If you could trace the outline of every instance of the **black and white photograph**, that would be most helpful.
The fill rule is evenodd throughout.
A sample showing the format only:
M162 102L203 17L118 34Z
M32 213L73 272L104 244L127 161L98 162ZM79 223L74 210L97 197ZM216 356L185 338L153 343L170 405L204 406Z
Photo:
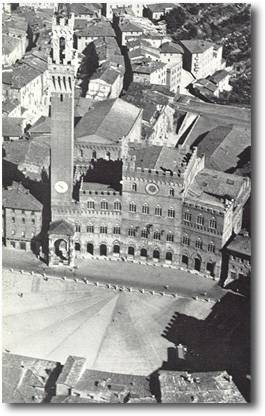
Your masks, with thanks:
M228 3L74 2L26 2L2 2L2 299L2 402L6 404L102 404L175 405L184 404L249 404L253 402L252 329L252 292L251 258L252 134L252 5L248 3Z

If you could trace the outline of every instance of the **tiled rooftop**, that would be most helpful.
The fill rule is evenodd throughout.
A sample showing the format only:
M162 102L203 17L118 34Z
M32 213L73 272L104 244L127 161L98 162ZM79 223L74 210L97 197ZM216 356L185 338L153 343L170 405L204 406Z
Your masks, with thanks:
M24 58L18 63L13 66L11 71L3 71L3 80L4 84L10 84L12 88L16 89L20 89L26 85L38 76L42 74L46 71L48 67L47 60L47 56L43 55L39 52L35 52L26 54Z
M232 175L218 171L213 170L205 168L198 173L191 184L189 188L187 193L187 197L191 197L202 201L216 204L220 206L223 206L225 199L234 200L238 197L241 191L244 182L244 178L239 176Z
M242 254L249 256L251 256L251 239L249 235L245 235L241 233L235 237L227 247L227 249L237 253Z
M183 172L190 157L191 153L187 152L183 149L175 148L171 148L164 146L156 146L154 145L147 148L139 148L131 151L131 155L136 155L136 167L158 170L176 172Z
M3 34L2 37L2 54L4 55L8 55L13 52L16 48L20 46L21 42L19 39L12 36L7 35Z
M2 117L2 135L5 137L20 137L23 135L24 129L24 119L19 117Z
M161 392L161 402L164 403L231 403L245 403L245 401L232 379L226 371L221 371L198 373L194 373L190 374L186 372L170 371L160 371L159 377Z
M34 358L8 353L4 353L2 359L2 401L5 403L39 403L43 401L46 395L45 386L49 376L50 372L56 368L57 364L56 362L47 360Z
M141 73L150 74L159 70L160 69L164 68L166 65L165 63L153 61L149 61L149 63L146 59L146 61L139 65L138 64L134 65L132 65L132 68L133 72Z
M49 234L66 235L70 235L70 236L74 235L75 231L74 226L71 224L64 220L60 220L50 223Z
M163 43L160 48L161 53L179 54L181 54L181 56L184 52L183 48L179 44L172 42L165 42L167 43Z
M135 106L124 101L118 98L104 101L96 103L84 116L75 127L75 137L78 142L83 140L87 141L106 142L112 142L116 143L123 137L128 135L132 128L141 110Z
M77 36L88 37L114 37L116 36L110 22L102 20L98 20L88 21L83 19L77 19L75 22L75 31Z
M25 189L22 184L20 184L13 182L12 186L8 187L8 189L3 189L2 194L2 205L6 208L17 209L21 209L33 211L42 211L42 204Z
M119 24L119 29L120 27L121 32L142 32L143 34L143 29L137 25L128 20L126 20Z
M180 43L191 53L202 53L214 46L213 43L206 41L197 39L193 39L191 40L182 40Z

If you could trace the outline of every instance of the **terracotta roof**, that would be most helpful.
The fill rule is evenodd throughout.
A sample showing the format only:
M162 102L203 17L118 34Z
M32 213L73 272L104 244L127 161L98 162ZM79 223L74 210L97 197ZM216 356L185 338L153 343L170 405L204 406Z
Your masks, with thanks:
M125 21L119 24L119 29L120 27L121 32L139 32L143 33L144 32L142 28L129 21Z
M47 134L51 133L51 118L42 116L37 121L29 130L29 133L35 136L36 135L43 134Z
M47 59L42 54L34 52L34 53L27 54L24 58L12 67L12 72L6 71L3 72L3 82L10 84L11 82L11 87L15 89L19 89L26 85L38 76L44 73L48 68Z
M3 67L2 76L2 84L7 85L5 86L10 86L12 85L13 71L13 65L12 67L4 68Z
M178 44L173 42L166 42L161 45L160 48L161 53L179 54L183 54L184 52L183 48Z
M20 106L20 104L18 100L17 99L11 100L8 97L7 100L3 101L2 104L2 115L7 115L11 112L16 108Z
M180 43L191 53L202 53L214 46L214 44L210 42L202 40L196 39L192 39L194 40L181 40Z
M92 14L96 11L91 7L88 7L92 5L84 3L72 3L70 4L71 12L73 12L77 18L79 14L80 15L94 15Z
M20 184L13 182L12 186L8 187L8 189L3 189L2 194L2 204L5 208L20 209L28 210L33 211L42 211L42 204L25 189L22 184Z
M183 149L174 148L170 148L166 146L156 146L154 145L147 148L137 148L130 153L136 156L136 167L146 168L150 169L161 170L163 171L168 170L172 172L183 171L185 170L186 165L182 165L184 158L188 158L192 154L187 152Z
M138 64L132 65L132 71L138 73L150 74L157 71L162 68L166 67L166 64L161 62L151 61L148 62L146 59L146 62L144 62L139 65Z
M233 167L236 167L239 160L239 156L247 147L251 146L251 132L250 128L239 127L231 125L219 126L213 129L207 134L203 138L198 145L198 154L205 154L205 158L206 166L219 170L226 171Z
M5 403L39 403L43 401L46 395L45 386L47 382L50 372L56 368L57 363L53 361L34 358L8 353L3 353L2 362L2 401Z
M21 40L17 38L7 35L3 34L2 37L2 54L4 55L8 55L13 52L15 48L19 47L21 43Z
M119 393L124 391L129 392L132 397L138 398L151 397L150 386L150 381L148 377L125 374L112 373L108 372L86 369L83 373L75 386L75 390L86 392L100 392L100 390L104 391L104 385L110 386L108 391L112 394L116 392Z
M197 80L191 85L195 88L196 90L197 88L200 93L208 95L209 93L212 97L217 88L218 88L216 84L214 83L209 79L203 79L205 78Z
M27 152L29 145L29 144L28 140L17 140L19 141L15 141L3 142L3 159L15 165L17 165L21 163L25 160L25 156Z
M228 250L241 254L249 256L251 256L251 240L249 236L250 235L245 235L241 233L235 237L227 247Z
M117 99L113 99L95 103L94 107L88 111L75 127L75 137L77 142L84 140L89 142L116 143L123 137L129 134L133 126L141 111L139 108L118 98Z
M12 15L8 15L4 13L3 12L2 19L2 33L11 34L17 36L26 36L27 28L28 28L28 24L24 16L19 16L18 14L14 13Z
M174 3L157 3L153 4L148 4L145 6L153 12L165 12L163 11L167 8L172 8L176 7L176 4Z
M70 236L74 235L75 231L74 225L70 224L64 220L59 220L54 222L50 223L49 234L61 235L65 235Z
M2 136L7 137L20 137L23 135L24 131L24 119L20 117L19 118L13 117L2 117Z
M230 75L228 71L224 70L220 70L216 72L211 76L209 78L212 82L217 83L218 83L225 78Z
M69 386L70 388L75 386L85 368L86 360L85 358L81 357L72 356L68 356L68 357L63 367L63 369L59 376L57 380L57 384L63 384Z
M92 75L91 79L99 79L107 83L108 84L112 85L120 75L121 75L119 70L112 67L102 67L104 68L100 68Z
M205 202L214 203L222 207L224 206L225 199L234 200L238 198L242 188L245 178L235 175L229 174L215 170L205 168L198 173L195 177L189 188L187 193L187 197L191 197Z
M161 393L161 402L164 403L231 403L246 403L246 402L233 381L226 371L203 372L188 374L187 372L171 371L160 371L159 378Z
M75 31L77 36L92 37L114 37L116 36L113 28L112 27L110 22L102 20L88 21L83 19L77 19L75 22Z

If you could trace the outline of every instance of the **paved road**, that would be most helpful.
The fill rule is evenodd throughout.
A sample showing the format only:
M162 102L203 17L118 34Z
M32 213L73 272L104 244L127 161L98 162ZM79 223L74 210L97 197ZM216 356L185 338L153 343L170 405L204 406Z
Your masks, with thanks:
M210 104L190 99L188 103L182 102L177 102L174 104L176 109L184 111L188 111L215 118L222 119L225 124L230 124L228 123L235 124L241 126L249 127L250 123L250 115L251 113L249 109L245 108L240 108L236 107L236 108L229 106L223 106L214 104Z
M125 262L115 261L110 261L102 259L82 259L78 260L78 269L71 269L60 266L51 268L38 259L31 253L27 253L16 250L3 248L3 268L22 270L30 272L33 271L37 273L46 273L47 276L54 276L65 277L73 279L81 279L86 278L91 281L102 283L111 283L128 287L133 287L168 292L190 297L195 296L203 296L207 298L219 299L227 292L218 286L217 282L209 278L200 277L187 272L169 268L164 268L157 266L150 266Z

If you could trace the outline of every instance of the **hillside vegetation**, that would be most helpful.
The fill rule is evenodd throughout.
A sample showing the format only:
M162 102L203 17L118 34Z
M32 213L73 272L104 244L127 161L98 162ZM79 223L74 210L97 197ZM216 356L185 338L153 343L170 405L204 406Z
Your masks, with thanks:
M197 3L191 4L181 4L165 16L168 32L172 35L175 40L198 38L215 42L223 45L223 57L227 62L227 66L233 65L234 69L234 75L230 81L233 87L233 91L220 98L218 102L249 106L251 97L251 4Z

